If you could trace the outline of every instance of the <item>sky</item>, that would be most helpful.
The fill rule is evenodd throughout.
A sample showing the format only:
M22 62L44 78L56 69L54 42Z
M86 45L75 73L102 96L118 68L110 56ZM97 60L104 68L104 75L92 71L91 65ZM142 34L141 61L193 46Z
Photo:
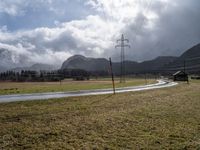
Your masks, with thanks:
M91 57L103 57L107 58L112 57L114 61L120 61L120 49L115 49L116 41L121 38L122 33L129 41L131 48L125 49L125 56L127 60L138 61L150 60L159 56L180 56L184 51L200 42L200 0L33 0L0 0L0 61L1 65L16 66L27 66L36 63L40 63L51 64L59 66L68 58L73 55L79 54Z

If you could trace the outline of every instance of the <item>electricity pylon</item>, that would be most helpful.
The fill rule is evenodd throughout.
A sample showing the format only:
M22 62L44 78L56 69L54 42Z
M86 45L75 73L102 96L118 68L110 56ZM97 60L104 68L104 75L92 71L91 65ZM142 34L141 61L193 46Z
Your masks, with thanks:
M125 45L125 41L127 43L129 43L129 40L124 38L124 36L122 33L121 39L117 40L117 43L121 42L120 43L120 44L115 46L115 48L116 48L120 47L121 49L121 70L120 83L125 83L125 77L126 73L125 66L125 49L126 47L130 48L130 45L126 44Z

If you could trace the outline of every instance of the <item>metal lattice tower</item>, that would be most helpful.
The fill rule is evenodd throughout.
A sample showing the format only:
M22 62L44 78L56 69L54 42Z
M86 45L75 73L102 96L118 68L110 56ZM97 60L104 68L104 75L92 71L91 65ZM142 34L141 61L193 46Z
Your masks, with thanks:
M121 49L121 67L120 65L121 69L120 83L125 83L125 77L126 73L125 66L125 49L126 47L130 48L130 45L126 44L125 45L125 41L127 43L129 43L129 40L124 38L124 36L122 33L121 39L117 40L117 43L121 43L120 44L115 46L115 48L116 48L120 47Z

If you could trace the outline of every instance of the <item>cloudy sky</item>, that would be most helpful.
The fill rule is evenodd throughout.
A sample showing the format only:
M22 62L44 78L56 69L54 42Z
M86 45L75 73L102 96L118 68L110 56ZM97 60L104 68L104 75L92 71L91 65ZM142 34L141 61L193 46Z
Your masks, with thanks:
M11 60L16 64L27 65L35 63L48 63L60 66L64 60L75 54L80 54L93 57L103 57L107 58L111 56L116 62L120 57L120 49L115 49L116 40L119 39L122 33L130 40L131 49L126 49L126 59L137 61L141 61L151 59L161 55L179 55L187 49L200 42L200 0L0 0L0 50L6 50L6 54L9 54L9 58L4 58L1 56L1 63L5 63L7 59Z

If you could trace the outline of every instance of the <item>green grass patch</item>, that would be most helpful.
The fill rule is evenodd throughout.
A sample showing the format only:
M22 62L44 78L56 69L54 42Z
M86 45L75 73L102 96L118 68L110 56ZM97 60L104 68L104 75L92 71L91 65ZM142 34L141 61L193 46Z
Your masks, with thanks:
M1 82L0 85L0 95L15 94L34 93L52 92L67 91L73 91L84 90L95 89L112 88L112 84L111 79L107 78L108 79L102 79L86 81L76 81L66 80L61 82L24 82L20 83L14 82ZM139 85L143 85L145 84L145 80L143 79L127 79L127 82L125 83L119 83L118 79L116 82L116 87L134 86ZM148 82L148 84L157 82L153 79L149 79Z

